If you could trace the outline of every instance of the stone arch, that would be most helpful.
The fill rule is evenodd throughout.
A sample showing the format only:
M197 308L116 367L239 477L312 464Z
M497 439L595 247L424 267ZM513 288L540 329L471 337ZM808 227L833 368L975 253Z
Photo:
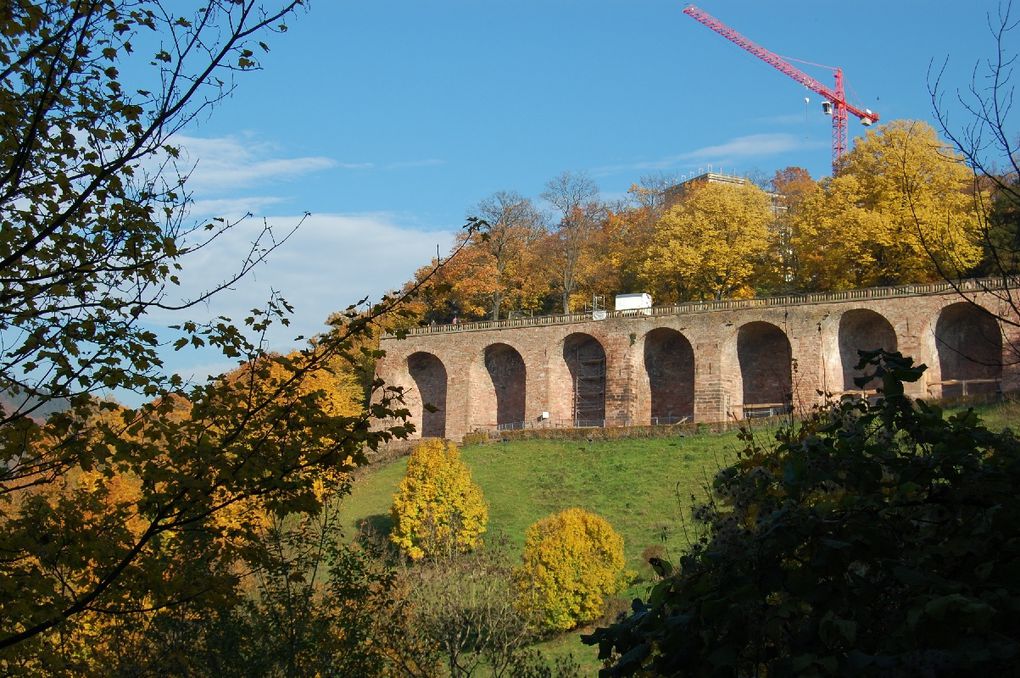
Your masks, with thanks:
M958 302L945 307L941 310L935 325L934 336L942 384L942 397L949 397L980 394L992 394L998 392L1002 371L1002 334L997 321L993 316L969 302Z
M442 361L434 354L423 352L416 352L407 357L408 371L415 385L418 396L410 408L413 420L418 423L421 437L445 437L446 429L447 371ZM425 403L436 409L432 413L425 408Z
M693 348L689 340L678 331L668 328L657 328L647 333L644 342L644 364L649 383L651 423L675 423L694 416L694 393L695 365Z
M742 394L743 413L745 417L766 414L775 414L788 408L792 400L792 351L790 342L784 331L774 324L763 321L754 321L741 326L738 331L736 344Z
M574 333L565 338L563 344L563 356L570 378L568 386L569 390L570 416L574 426L603 426L605 421L606 387L606 353L601 343L593 336L583 333Z
M496 426L508 428L518 425L523 425L525 418L526 388L526 368L522 355L514 348L502 342L486 346L484 353L484 363L493 391Z
M859 389L854 380L862 375L863 371L855 369L859 361L858 351L881 349L892 352L897 350L898 345L896 333L892 325L884 316L870 309L856 309L845 312L840 316L838 328L838 345L842 375L842 390L847 391ZM877 385L874 379L864 387L873 388Z

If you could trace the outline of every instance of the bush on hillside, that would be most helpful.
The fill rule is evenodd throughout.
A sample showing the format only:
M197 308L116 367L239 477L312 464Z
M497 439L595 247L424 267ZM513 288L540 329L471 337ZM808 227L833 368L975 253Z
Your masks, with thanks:
M603 517L578 508L571 508L538 521L529 527L526 533L522 564L514 573L521 608L535 614L544 628L551 631L568 630L597 619L602 615L606 597L620 590L626 583L623 539Z
M905 397L902 382L919 380L923 369L897 353L877 352L864 355L860 365L883 382L883 395L876 404L849 398L778 434L778 444L761 445L750 435L737 463L716 475L710 502L694 507L694 518L706 531L665 579L654 587L645 601L635 600L633 615L584 639L599 646L601 657L615 663L603 675L797 675L914 676L1014 675L1020 655L1020 470L1020 443L1010 431L989 432L971 410L948 417L937 407Z
M411 649L419 653L426 646L447 669L451 678L481 674L496 676L519 676L530 662L528 649L536 640L536 627L529 615L521 613L516 607L515 591L510 577L513 561L507 538L498 537L489 541L485 548L454 558L434 562L416 563L400 568L400 580L406 592L411 611L411 621L404 632L415 641L410 644Z
M444 440L430 439L419 444L409 457L407 472L394 498L391 514L393 521L391 540L411 559L447 557L470 551L479 545L488 521L488 509L479 487L472 481L469 469L461 461L458 447Z

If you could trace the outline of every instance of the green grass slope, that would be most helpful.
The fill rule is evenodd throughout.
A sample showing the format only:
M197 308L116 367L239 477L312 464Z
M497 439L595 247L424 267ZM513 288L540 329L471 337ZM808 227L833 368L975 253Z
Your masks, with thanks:
M522 546L526 528L540 518L569 507L583 507L604 517L623 535L629 567L640 574L647 572L640 553L647 547L661 545L671 552L686 546L679 511L688 509L691 493L701 496L703 488L717 470L732 461L739 446L735 433L713 435L599 442L533 440L464 447L461 455L485 495L490 510L489 537L502 533L516 546ZM391 527L388 512L394 494L407 466L403 459L368 472L355 482L352 495L344 500L343 513L346 533L353 534L364 524L384 533Z

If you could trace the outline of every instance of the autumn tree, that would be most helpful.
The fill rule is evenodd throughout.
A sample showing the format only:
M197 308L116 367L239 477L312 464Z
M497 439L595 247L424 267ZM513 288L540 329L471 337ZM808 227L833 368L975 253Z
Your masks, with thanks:
M676 301L695 299L720 299L727 296L749 296L753 294L753 274L762 266L772 241L769 227L772 221L772 211L769 198L761 189L749 184L735 185L720 183L707 183L694 187L658 221L656 235L647 251L643 269L644 280L657 299Z
M556 211L557 222L553 227L548 243L550 256L549 260L550 272L560 293L562 313L571 312L571 298L591 269L596 266L592 244L592 239L605 215L597 186L587 175L567 171L549 181L541 197L553 206Z
M500 191L480 202L475 213L488 224L479 233L481 247L491 258L491 264L495 271L495 289L492 293L490 318L494 320L500 319L504 304L508 299L516 308L533 308L544 287L536 272L538 255L537 244L545 234L542 217L531 201L514 192Z
M939 139L934 129L924 122L894 121L867 133L844 158L837 175L804 202L795 219L791 243L800 263L803 285L810 289L832 289L930 281L939 277L940 268L961 276L978 264L981 254L978 239L981 215L975 205L972 174L961 157Z
M479 487L472 480L470 471L460 458L459 449L453 444L443 440L429 439L421 442L412 453L408 461L407 471L394 497L391 514L394 523L390 538L410 559L439 558L470 551L478 546L488 523L488 509Z
M76 673L63 640L143 609L151 613L187 605L193 614L239 593L239 573L258 552L254 523L243 518L255 506L274 515L313 514L323 505L313 483L325 473L342 473L365 459L365 449L409 430L401 425L374 431L371 417L394 415L391 391L368 410L334 409L326 389L304 384L335 361L354 361L358 339L395 301L339 314L313 347L291 356L268 356L259 339L272 323L285 322L290 307L277 297L236 324L223 317L209 323L182 321L174 347L206 345L251 366L243 385L224 376L190 388L164 370L148 314L155 309L186 310L241 278L286 237L266 229L220 284L191 299L173 295L188 256L209 246L233 225L223 220L193 222L187 218L186 168L177 172L173 134L228 95L241 73L257 69L269 34L282 32L301 0L188 3L186 10L160 0L15 0L0 13L0 332L5 340L0 362L0 386L8 397L0 418L0 665L4 672ZM151 400L132 410L94 397L99 391L129 389ZM42 420L43 407L56 400L67 408Z
M636 208L642 212L648 219L653 221L661 217L667 208L670 190L680 183L679 178L673 174L660 172L642 176L637 183L631 185L628 193Z
M594 295L604 295L637 291L643 284L641 280L641 269L646 251L654 231L655 221L648 218L647 209L624 204L607 205L605 217L599 227L592 235L591 244L598 257L597 265L592 266L579 291Z
M260 389L262 397L292 379L296 380L294 388L281 393L281 397L288 398L284 405L299 406L302 400L314 400L316 409L327 417L358 417L365 408L362 392L355 370L349 362L336 355L332 355L313 370L305 371L308 362L316 359L313 352L294 351L284 355L271 353L258 358L221 377L227 388L245 393L245 398L249 397L249 390Z
M427 653L406 636L410 607L394 569L387 565L374 544L351 544L340 532L342 499L349 491L350 479L343 474L323 474L315 480L315 492L321 495L324 509L313 514L279 516L258 507L241 515L232 509L231 521L240 518L252 522L257 540L246 545L251 554L245 565L245 590L227 595L217 592L215 606L188 599L168 608L125 610L117 615L85 612L80 623L66 629L48 651L18 664L19 673L91 675L286 676L339 675L384 675L395 657L414 651L421 662L427 660Z
M1020 273L1020 175L1010 178L1004 176L997 179L1009 187L1004 189L995 182L986 182L993 184L989 187L991 192L990 207L987 217L981 228L981 243L983 250L981 272L987 276L1008 276Z
M768 283L772 290L784 290L797 287L801 274L801 266L797 251L792 244L796 219L806 200L818 190L818 185L811 177L808 171L799 167L789 167L776 171L770 183L776 205L776 214L773 226L776 264L774 270L775 278Z
M420 286L420 292L411 304L423 325L434 322L447 323L456 318L460 321L483 319L489 315L494 295L501 289L499 275L492 258L479 234L462 232L457 235L454 248L459 251L458 255L434 260L416 271L414 279L408 283L407 288Z

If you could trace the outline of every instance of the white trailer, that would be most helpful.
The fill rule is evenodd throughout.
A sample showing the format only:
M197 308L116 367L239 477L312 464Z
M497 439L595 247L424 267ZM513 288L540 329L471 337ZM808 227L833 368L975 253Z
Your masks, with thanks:
M629 294L619 294L615 296L615 311L631 311L637 314L650 315L652 306L652 299L650 293L633 293Z

